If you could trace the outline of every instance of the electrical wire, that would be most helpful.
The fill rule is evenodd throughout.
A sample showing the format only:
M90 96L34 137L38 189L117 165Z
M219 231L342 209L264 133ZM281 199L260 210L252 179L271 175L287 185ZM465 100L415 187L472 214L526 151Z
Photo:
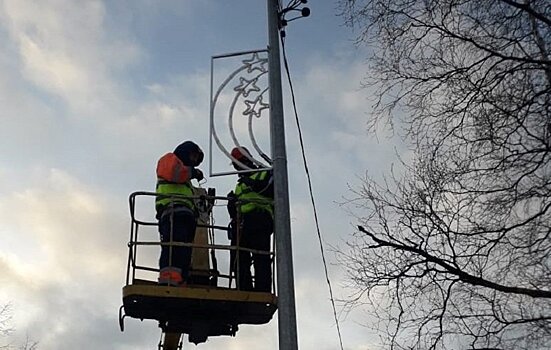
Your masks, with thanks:
M297 127L303 161L305 171L307 178L311 202L313 209L314 218L319 242L326 280L328 286L332 308L339 340L341 350L343 350L343 345L339 322L336 309L331 282L330 282L324 250L323 242L319 223L315 200L314 197L312 183L307 161L300 123L297 109L295 95L285 48L285 37L281 35L281 39L283 59L285 69L290 88L292 103Z

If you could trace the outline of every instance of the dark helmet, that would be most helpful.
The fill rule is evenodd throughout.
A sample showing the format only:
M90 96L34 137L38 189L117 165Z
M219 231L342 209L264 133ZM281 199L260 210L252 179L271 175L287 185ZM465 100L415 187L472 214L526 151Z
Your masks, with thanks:
M191 141L186 141L181 144L177 146L173 153L184 163L184 165L195 167L199 165L203 161L204 157L203 151L201 149L198 145ZM191 157L192 154L197 154L198 156L197 160L195 161L192 160Z

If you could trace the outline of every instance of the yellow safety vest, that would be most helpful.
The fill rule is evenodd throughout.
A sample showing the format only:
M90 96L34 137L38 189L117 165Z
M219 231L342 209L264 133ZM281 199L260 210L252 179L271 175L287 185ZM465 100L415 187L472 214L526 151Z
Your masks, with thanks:
M247 185L245 183L239 182L236 187L234 192L239 201L238 204L241 213L244 214L252 212L256 210L264 210L269 212L273 217L273 199L262 195L254 191ZM249 177L254 180L264 180L268 175L268 171L263 171L252 174Z
M195 206L193 198L191 198L194 194L192 186L190 182L186 182L181 184L173 183L158 179L156 189L156 193L164 195L178 195L178 197L172 197L158 196L156 199L156 208L158 209L171 205L182 205L192 210L195 210Z

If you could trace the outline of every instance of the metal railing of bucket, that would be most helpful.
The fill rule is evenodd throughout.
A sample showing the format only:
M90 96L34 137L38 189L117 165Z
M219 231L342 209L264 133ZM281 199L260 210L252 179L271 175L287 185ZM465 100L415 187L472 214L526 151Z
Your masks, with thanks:
M210 262L209 266L216 268L212 272L216 279L221 278L227 280L226 286L218 286L217 283L212 287L222 288L239 289L238 283L239 279L239 251L245 251L257 254L263 254L270 255L272 276L271 290L275 292L275 284L276 280L275 271L275 247L273 234L271 240L271 245L272 249L269 251L262 251L239 246L239 239L235 245L227 244L215 244L216 233L221 232L225 234L225 239L229 242L228 236L229 226L214 225L212 215L212 207L217 205L219 201L227 203L230 199L228 197L220 196L200 195L196 196L170 195L159 194L154 192L139 191L132 193L129 197L129 203L131 222L130 239L128 243L129 252L128 255L126 279L126 285L134 284L138 280L136 276L137 271L159 272L158 266L152 266L140 265L138 261L138 254L141 247L151 246L190 247L193 249L204 249L211 250ZM205 227L209 232L209 238L210 242L205 243L190 243L170 241L168 242L162 242L158 239L154 241L140 241L140 228L145 227L158 227L159 224L157 220L144 220L137 217L136 211L137 199L141 197L147 197L153 200L158 197L177 199L191 199L195 202L197 207L201 207L207 210L208 219L206 224L198 222L197 227ZM216 270L217 266L216 252L221 251L234 252L235 256L234 268L228 260L228 273L222 273ZM236 227L237 234L239 238L239 228L240 227ZM172 254L170 254L169 265L171 265ZM235 279L235 287L231 287ZM237 220L239 223L239 210Z

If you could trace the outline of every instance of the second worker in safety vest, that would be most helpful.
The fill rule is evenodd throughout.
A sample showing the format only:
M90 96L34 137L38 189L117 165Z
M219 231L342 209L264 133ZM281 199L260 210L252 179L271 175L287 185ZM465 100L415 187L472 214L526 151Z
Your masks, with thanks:
M229 202L228 208L234 228L239 224L240 230L233 230L231 237L232 245L255 250L257 252L239 251L237 259L234 253L231 260L233 271L237 266L238 287L242 290L252 290L262 292L270 292L272 280L271 260L270 251L271 235L273 231L273 213L274 209L273 202L274 193L272 171L263 170L254 172L240 173L236 189L228 195L236 199ZM233 166L237 170L257 169L248 150L243 147L235 147L230 154L240 163L233 162ZM251 265L254 266L254 286L251 272ZM238 216L240 222L236 221Z
M161 246L161 254L159 262L160 271L158 283L175 286L184 285L188 278L191 260L191 247L171 245L173 243L193 243L197 221L197 213L193 197L194 193L191 179L203 180L203 173L196 167L202 162L204 155L199 146L189 140L178 146L172 153L168 153L159 159L157 165L156 208L161 240L165 244Z

